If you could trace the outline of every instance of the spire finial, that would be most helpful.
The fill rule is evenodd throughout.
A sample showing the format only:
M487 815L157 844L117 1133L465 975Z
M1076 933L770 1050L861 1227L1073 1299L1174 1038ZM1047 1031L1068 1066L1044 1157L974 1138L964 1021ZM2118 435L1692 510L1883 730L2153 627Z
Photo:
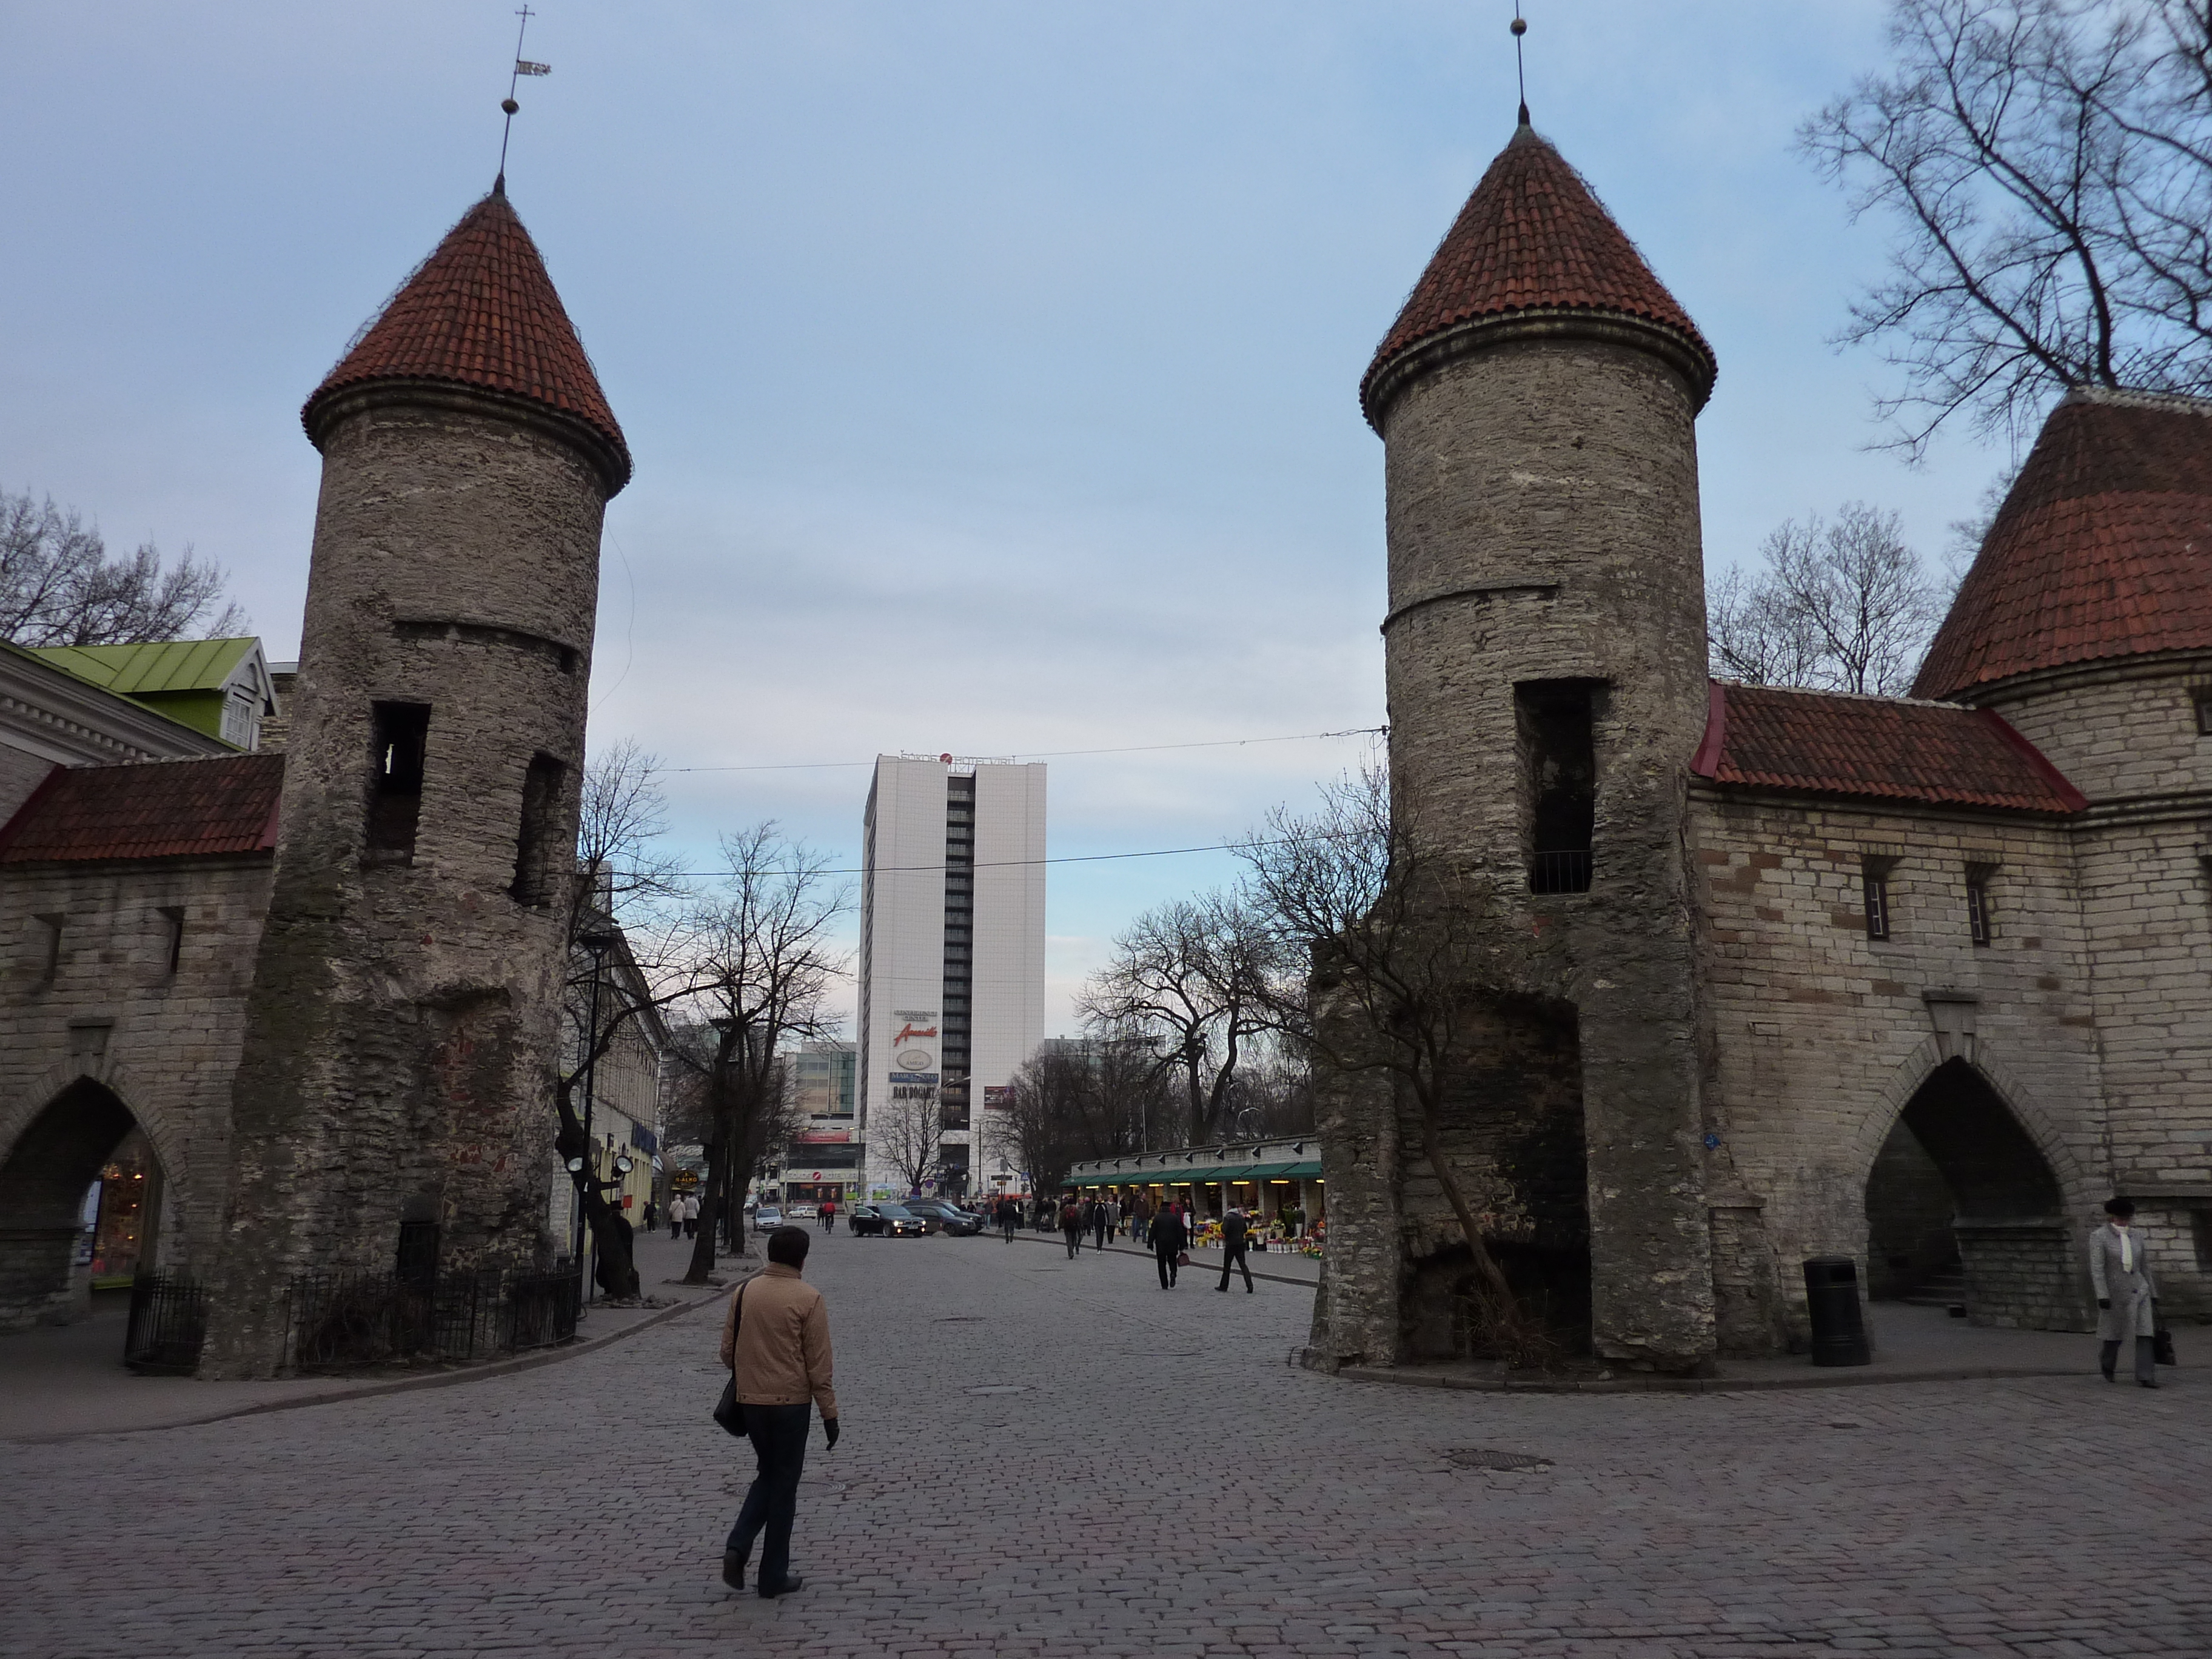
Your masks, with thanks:
M1510 26L1516 49L1516 84L1518 94L1518 125L1527 128L1530 124L1530 114L1526 99L1525 76L1522 52L1522 41L1528 26L1520 11L1520 0L1516 0L1515 15Z
M500 105L505 117L499 166L492 194L504 196L505 164L514 117L520 106L514 94L520 78L525 76L541 76L550 74L550 64L526 59L520 55L529 18L535 15L526 3L516 13L520 20L515 57L511 74L509 92Z

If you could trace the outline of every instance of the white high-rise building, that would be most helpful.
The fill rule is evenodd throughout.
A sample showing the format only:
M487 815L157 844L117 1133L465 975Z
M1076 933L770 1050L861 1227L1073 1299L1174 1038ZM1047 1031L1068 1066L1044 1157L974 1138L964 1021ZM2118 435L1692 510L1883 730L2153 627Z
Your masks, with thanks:
M1042 1038L1043 1012L1047 768L1043 765L879 756L865 817L857 1075L870 1191L890 1197L908 1192L918 1151L932 1140L924 1189L987 1195L1000 1188L1000 1139L989 1127L1013 1075ZM941 1130L927 1127L926 1114L939 1109Z

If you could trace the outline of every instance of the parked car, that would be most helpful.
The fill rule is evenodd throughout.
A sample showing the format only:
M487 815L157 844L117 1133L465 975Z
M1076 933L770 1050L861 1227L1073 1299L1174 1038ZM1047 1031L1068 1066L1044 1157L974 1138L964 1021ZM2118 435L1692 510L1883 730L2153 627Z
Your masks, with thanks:
M922 1197L901 1200L907 1209L925 1218L935 1230L957 1237L974 1236L981 1232L986 1225L983 1218L942 1199Z
M921 1236L927 1231L929 1224L898 1202L881 1201L855 1206L851 1214L852 1231L861 1237Z
M788 1219L794 1222L804 1219L814 1219L818 1214L818 1205L813 1201L798 1200L789 1204L784 1212Z

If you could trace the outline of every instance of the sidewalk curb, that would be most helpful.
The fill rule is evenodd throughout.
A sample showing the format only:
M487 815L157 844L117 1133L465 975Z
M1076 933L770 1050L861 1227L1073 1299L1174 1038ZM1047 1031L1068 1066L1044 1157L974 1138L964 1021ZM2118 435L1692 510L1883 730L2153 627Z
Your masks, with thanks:
M1272 1273L1255 1268L1252 1273L1254 1279L1311 1290L1317 1289L1317 1281ZM1152 1251L1119 1243L1109 1245L1104 1252L1087 1249L1089 1254L1115 1253L1135 1255L1148 1261L1155 1259ZM1015 1235L1018 1241L1063 1246L1065 1242L1059 1234L1044 1235L1024 1231ZM1214 1266L1194 1261L1183 1272L1214 1272Z
M552 1364L595 1352L721 1298L728 1285L656 1312L618 1331L534 1352L459 1370L354 1387L337 1387L319 1392L234 1406L173 1421L140 1426L85 1429L0 1437L2 1443L42 1444L94 1437L158 1432L248 1416L466 1383Z
M1510 1394L1717 1394L1895 1385L1915 1383L2083 1376L2081 1366L1932 1366L1899 1373L1868 1373L1856 1368L1833 1368L1800 1376L1744 1378L1632 1377L1607 1380L1521 1380L1474 1377L1377 1366L1346 1365L1332 1370L1309 1349L1292 1350L1290 1362L1299 1369L1353 1381L1461 1391Z

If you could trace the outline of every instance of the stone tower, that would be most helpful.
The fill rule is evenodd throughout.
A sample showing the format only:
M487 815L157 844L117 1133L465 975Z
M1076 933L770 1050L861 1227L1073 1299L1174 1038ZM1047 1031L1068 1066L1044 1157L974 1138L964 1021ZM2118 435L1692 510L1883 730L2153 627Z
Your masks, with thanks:
M1524 119L1464 206L1378 350L1360 388L1364 413L1386 444L1389 610L1384 622L1394 799L1431 847L1474 875L1487 898L1482 947L1510 988L1480 1010L1446 1146L1498 1231L1488 1242L1519 1291L1607 1360L1677 1373L1705 1368L1715 1352L1709 1234L1704 1194L1694 938L1685 842L1686 768L1705 725L1708 690L1694 422L1717 375L1712 350L1577 173L1527 123ZM1340 1358L1413 1359L1452 1352L1449 1303L1467 1259L1403 1109L1350 1086L1328 1146L1332 1274L1316 1334Z
M300 1271L392 1271L405 1222L416 1255L434 1242L440 1272L515 1267L540 1261L554 1143L550 1106L605 505L631 472L626 443L538 254L501 183L458 222L305 404L302 422L324 459L269 919L259 950L234 1097L232 1172L202 1374L264 1376L284 1364L286 1285Z

